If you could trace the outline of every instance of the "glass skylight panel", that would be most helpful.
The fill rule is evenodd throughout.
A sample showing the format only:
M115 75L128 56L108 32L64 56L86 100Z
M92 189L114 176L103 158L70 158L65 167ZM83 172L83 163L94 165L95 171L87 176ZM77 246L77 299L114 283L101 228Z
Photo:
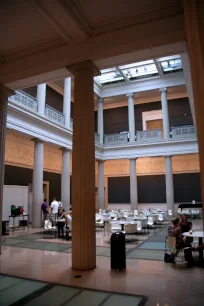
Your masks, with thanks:
M118 67L121 69L121 70L130 68L138 66L142 66L147 65L155 62L152 61L154 60L149 60L145 61L134 63L121 66Z
M109 68L101 70L102 75L104 73L113 72L111 71L116 71L116 69L114 66L113 68Z
M129 69L126 69L122 70L123 72L130 80L133 79L148 77L154 76L159 74L158 73L158 72L155 64L147 64L149 65L140 66L136 66Z
M124 81L124 79L120 73L121 72L116 71L112 71L114 72L103 73L99 76L96 77L96 78L99 82L99 83L103 85L103 84L107 84L114 83L120 81Z
M178 71L182 70L182 63L180 58L175 58L177 59L173 59L166 61L164 61L160 62L162 68L164 73L172 72L174 71Z
M171 56L170 56L159 58L156 60L159 62L168 61L172 59L180 58L180 55L173 55Z

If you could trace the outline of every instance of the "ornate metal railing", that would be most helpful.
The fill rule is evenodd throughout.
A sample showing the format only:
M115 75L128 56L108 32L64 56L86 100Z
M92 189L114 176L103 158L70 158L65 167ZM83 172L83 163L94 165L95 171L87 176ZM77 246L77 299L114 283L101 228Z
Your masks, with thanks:
M137 142L149 142L162 141L162 131L161 129L157 129L157 130L139 131L136 132L137 138Z
M104 135L104 144L107 145L114 145L127 144L128 142L128 133L119 134L119 133L117 134L108 134Z
M64 125L65 124L64 115L64 114L58 111L47 105L45 107L45 115L47 118L48 119L54 122L55 122L60 125Z
M193 125L190 125L186 126L182 126L176 127L172 127L171 130L172 139L181 139L192 138L196 138L196 134L195 129Z
M95 142L99 143L100 141L100 135L97 133L95 133Z
M18 91L15 91L15 95L9 97L8 101L18 104L20 106L25 108L33 112L37 112L38 110L38 103L37 99L36 99L28 94L20 90L16 90Z

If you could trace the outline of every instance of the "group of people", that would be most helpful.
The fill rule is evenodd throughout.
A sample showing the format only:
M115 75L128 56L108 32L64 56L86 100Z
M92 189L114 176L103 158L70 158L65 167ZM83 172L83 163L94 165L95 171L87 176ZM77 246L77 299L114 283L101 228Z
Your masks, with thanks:
M54 197L50 207L51 207L51 213L54 217L54 222L56 223L58 230L58 237L64 237L64 228L66 225L66 231L71 231L72 223L72 219L70 211L69 214L66 214L64 208L63 210L63 206L62 202L58 201L57 201L56 197ZM43 215L43 221L49 220L50 211L49 210L49 206L47 202L47 199L44 199L44 201L41 206L42 211Z
M196 248L192 247L191 243L193 242L193 237L185 237L182 233L188 232L192 230L192 223L188 221L188 217L185 215L183 215L180 221L180 217L176 217L172 219L172 224L168 229L168 236L177 238L176 239L176 250L180 250L184 248L188 248L184 250L185 258L189 266L193 266L194 262L193 256L192 255L192 251L199 251L202 249L201 246Z

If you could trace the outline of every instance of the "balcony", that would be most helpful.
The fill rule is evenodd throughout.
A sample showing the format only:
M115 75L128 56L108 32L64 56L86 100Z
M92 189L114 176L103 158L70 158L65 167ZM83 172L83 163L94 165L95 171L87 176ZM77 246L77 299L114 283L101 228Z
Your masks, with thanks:
M171 133L172 139L178 140L183 139L196 138L196 134L195 129L193 125L187 125L189 126L172 127L171 129Z
M157 129L155 130L141 131L137 131L136 134L136 138L138 143L147 142L156 142L164 140L162 138L162 129Z
M60 125L63 125L63 127L65 123L64 114L47 105L45 107L45 114L46 118Z
M22 107L27 109L33 112L37 113L38 109L38 100L33 97L27 94L20 90L19 90L15 92L15 95L9 97L9 101L17 104Z
M111 145L121 145L128 144L128 133L124 133L122 134L109 134L104 136L104 145L108 146Z

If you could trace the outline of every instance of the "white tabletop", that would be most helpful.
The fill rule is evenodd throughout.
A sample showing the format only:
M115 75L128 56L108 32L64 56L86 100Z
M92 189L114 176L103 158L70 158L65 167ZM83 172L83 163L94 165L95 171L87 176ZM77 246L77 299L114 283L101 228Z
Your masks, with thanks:
M189 232L185 232L181 235L183 235L187 237L195 237L204 238L204 232L202 231L193 231L191 235Z

